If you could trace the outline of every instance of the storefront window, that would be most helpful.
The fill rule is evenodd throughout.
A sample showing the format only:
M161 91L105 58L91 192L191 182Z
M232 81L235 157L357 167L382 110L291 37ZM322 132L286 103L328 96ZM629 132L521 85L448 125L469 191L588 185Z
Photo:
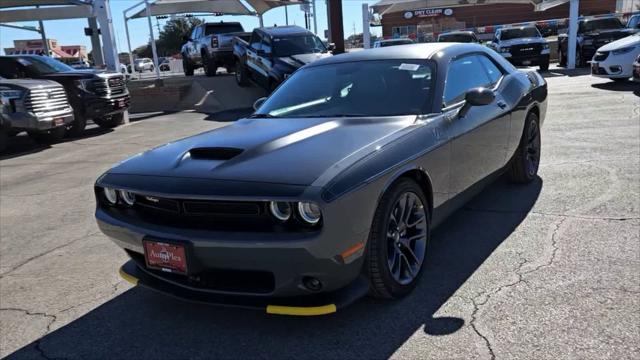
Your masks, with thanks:
M408 25L406 26L400 26L392 27L392 34L394 38L406 37L415 36L417 29L416 25Z

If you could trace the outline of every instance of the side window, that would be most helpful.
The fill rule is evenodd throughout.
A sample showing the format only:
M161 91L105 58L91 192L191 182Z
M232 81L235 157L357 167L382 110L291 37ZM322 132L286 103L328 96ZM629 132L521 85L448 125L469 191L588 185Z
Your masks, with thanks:
M493 86L501 79L504 74L495 64L494 62L484 55L477 55L477 57L483 66L486 72L491 83L490 85Z
M268 37L264 37L261 43L262 49L264 51L265 55L270 56L272 53L272 47L270 39Z
M477 55L471 55L452 61L447 72L447 77L445 85L444 98L444 106L449 106L464 100L466 92L474 88L481 87L487 87L491 85L491 81L488 76L480 60Z
M20 73L17 62L10 59L5 58L0 60L0 76L7 79L12 79L21 78Z
M261 49L261 39L262 39L261 35L257 32L253 32L250 42L250 46L253 50L257 51Z

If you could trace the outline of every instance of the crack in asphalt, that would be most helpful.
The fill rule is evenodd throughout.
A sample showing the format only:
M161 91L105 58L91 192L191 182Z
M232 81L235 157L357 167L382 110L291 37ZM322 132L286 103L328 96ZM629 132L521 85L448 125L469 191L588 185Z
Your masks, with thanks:
M70 245L76 242L91 236L99 234L99 231L95 231L79 237L68 242L60 245L42 253L31 257L20 263L12 267L8 270L0 274L0 279L1 279L7 276L11 273L32 261L47 255L55 251Z
M567 218L571 218L589 220L616 221L623 221L640 220L640 217L600 217L596 216L576 215L557 213L550 213L535 211L502 210L500 209L482 209L478 208L464 207L462 211L477 212L481 212L503 214L532 214L546 216L551 216Z
M56 315L49 314L42 312L32 312L26 309L17 308L13 307L8 308L0 308L0 311L12 311L21 312L29 316L41 316L49 319L43 336L51 332L51 326L58 320ZM39 354L43 358L49 360L56 359L47 355L41 345L42 336L34 342L34 348Z

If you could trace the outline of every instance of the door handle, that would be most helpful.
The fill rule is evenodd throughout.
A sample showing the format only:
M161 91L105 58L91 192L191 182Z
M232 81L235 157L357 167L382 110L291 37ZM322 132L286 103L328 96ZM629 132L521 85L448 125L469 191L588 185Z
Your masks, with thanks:
M501 108L501 109L505 109L507 107L507 103L506 103L503 101L498 101L497 104L497 106Z

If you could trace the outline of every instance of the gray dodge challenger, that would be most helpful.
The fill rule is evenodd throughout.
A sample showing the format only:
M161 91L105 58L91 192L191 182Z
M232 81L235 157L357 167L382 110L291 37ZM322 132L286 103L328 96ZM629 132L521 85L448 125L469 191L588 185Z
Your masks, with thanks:
M97 200L96 218L100 229L126 251L131 259L120 268L121 277L135 284L190 301L261 309L271 314L312 315L329 314L367 294L383 298L398 298L408 294L419 281L433 228L495 178L505 173L514 182L526 185L537 176L541 146L540 130L547 109L547 84L536 71L519 71L493 50L474 44L431 43L366 50L322 59L298 70L268 97L257 101L255 114L227 126L164 145L129 158L99 177L94 187Z

